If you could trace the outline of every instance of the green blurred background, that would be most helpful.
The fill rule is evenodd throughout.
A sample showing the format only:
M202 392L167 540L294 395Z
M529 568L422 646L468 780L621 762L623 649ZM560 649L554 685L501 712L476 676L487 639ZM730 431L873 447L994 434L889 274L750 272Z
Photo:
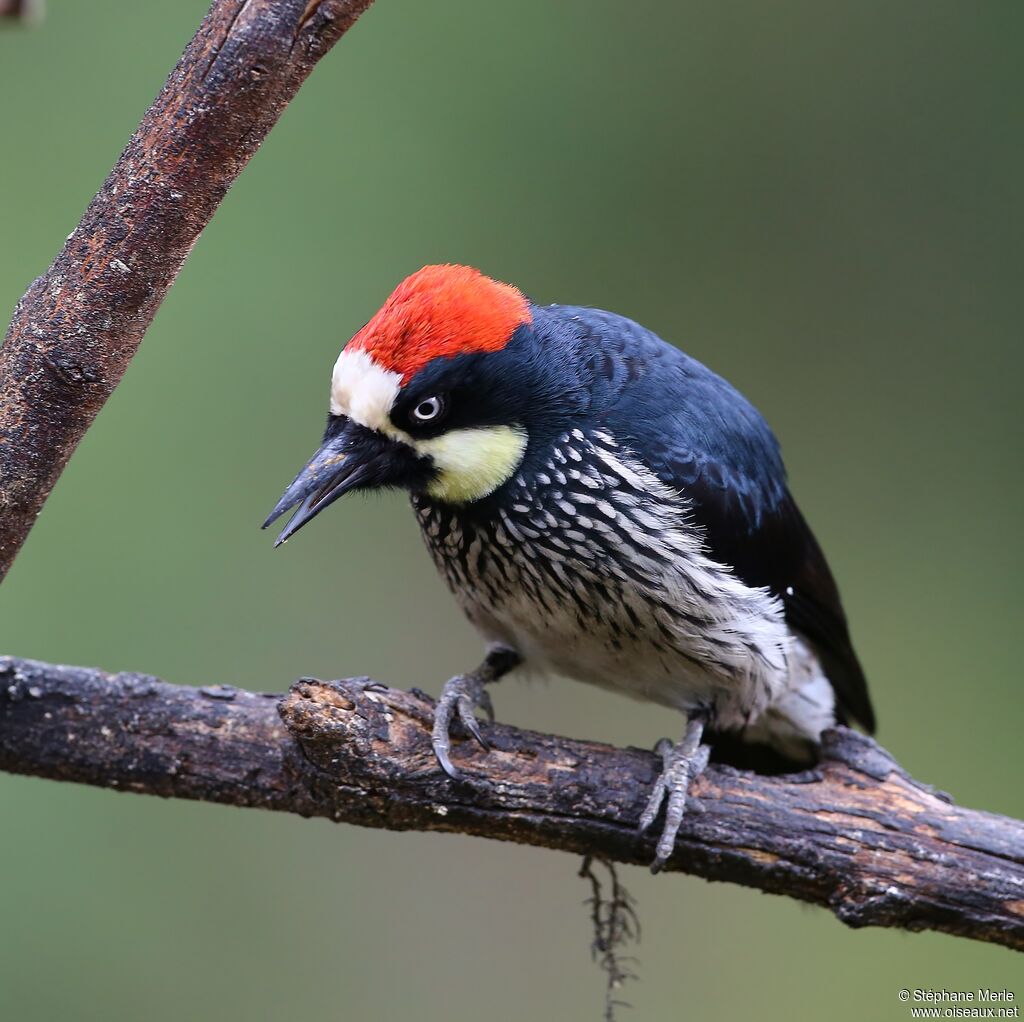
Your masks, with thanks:
M518 284L537 300L597 304L638 318L730 378L760 406L781 436L795 490L835 566L879 711L881 740L915 773L975 807L1021 816L1021 420L1022 4L1015 2L609 2L379 0L317 71L224 203L161 310L133 366L65 473L0 595L0 652L149 673L180 683L232 683L279 692L294 676L362 674L430 690L477 659L480 647L436 578L402 498L345 501L282 551L257 526L318 439L335 354L405 274L430 261L465 261ZM23 1020L450 1018L596 1020L602 997L574 860L558 854L450 836L383 833L215 806L153 800L0 775L0 1019ZM627 870L644 922L639 983L625 991L635 1018L900 1019L899 987L1008 986L1024 997L1024 969L1010 952L940 936L847 930L824 912L744 889ZM122 0L53 0L41 28L0 34L0 307L7 311L62 244L204 12L205 0L145 5ZM671 715L575 684L509 685L496 691L500 719L541 729L646 746L678 725Z

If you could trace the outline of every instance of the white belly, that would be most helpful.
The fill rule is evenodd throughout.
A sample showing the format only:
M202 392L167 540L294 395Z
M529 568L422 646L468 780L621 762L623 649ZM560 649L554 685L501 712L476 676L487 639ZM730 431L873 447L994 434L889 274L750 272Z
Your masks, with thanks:
M589 682L685 712L706 710L715 729L741 732L765 718L771 707L802 707L795 693L810 685L817 707L824 679L812 654L787 626L780 601L763 589L749 587L706 554L701 534L689 524L682 499L641 466L624 462L609 450L592 447L596 458L574 464L570 452L532 483L517 478L511 497L488 518L423 501L415 504L428 548L466 614L488 642L511 645L535 668ZM795 728L815 728L832 710L830 702L826 713L804 713Z
M501 642L514 648L536 669L592 683L687 713L702 708L711 710L718 727L737 730L756 720L787 686L792 638L776 601L720 573L715 580L720 593L712 603L698 606L704 594L677 570L656 589L644 587L632 579L617 578L608 565L563 564L565 577L574 580L577 598L584 589L590 595L579 602L560 588L548 587L541 614L525 578L535 588L543 583L528 562L507 569L513 583L497 601L486 587L467 586L456 593L463 610L488 642Z

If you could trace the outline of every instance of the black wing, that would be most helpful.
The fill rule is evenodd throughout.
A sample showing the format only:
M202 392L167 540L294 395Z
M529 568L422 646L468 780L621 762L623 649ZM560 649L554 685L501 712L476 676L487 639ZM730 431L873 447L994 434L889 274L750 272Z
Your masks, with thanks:
M696 516L705 529L711 557L730 566L747 585L766 587L782 600L787 623L811 643L836 693L840 722L846 723L851 718L872 733L876 724L864 674L852 645L848 625L834 578L819 544L787 489L775 504L766 503L749 478L731 474L717 462L705 462L690 483L676 479L668 461L657 472L668 484L677 485L693 498Z
M842 722L852 719L872 733L876 724L863 671L855 654L835 581L820 547L790 493L778 443L764 419L749 402L721 377L632 321L610 313L577 307L550 307L550 311L573 322L585 365L597 358L595 411L620 439L627 441L660 479L692 500L696 522L704 528L710 555L750 586L766 587L782 601L787 622L811 643L836 693L838 714Z

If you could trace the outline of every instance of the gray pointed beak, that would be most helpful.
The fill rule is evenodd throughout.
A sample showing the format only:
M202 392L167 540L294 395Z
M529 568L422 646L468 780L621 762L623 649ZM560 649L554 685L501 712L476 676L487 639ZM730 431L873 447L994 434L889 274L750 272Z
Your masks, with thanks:
M429 478L433 471L430 461L419 457L406 445L340 416L329 425L323 444L286 490L262 526L266 529L292 507L298 506L275 542L275 548L284 543L296 532L344 494L360 489L403 486L411 488Z
M327 506L352 488L355 465L350 454L351 441L347 430L342 430L335 436L326 440L286 490L262 526L264 530L295 505L299 506L275 542L275 547L280 545Z

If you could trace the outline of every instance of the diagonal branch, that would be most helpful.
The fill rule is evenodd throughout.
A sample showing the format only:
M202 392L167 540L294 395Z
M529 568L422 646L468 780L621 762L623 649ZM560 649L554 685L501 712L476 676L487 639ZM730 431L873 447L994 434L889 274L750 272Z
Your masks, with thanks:
M542 846L630 863L649 863L653 847L634 830L658 765L652 753L485 725L490 753L457 741L453 753L467 780L453 783L435 765L428 732L433 705L429 698L356 679L334 682L298 681L282 699L222 686L196 689L165 684L154 678L0 658L0 770L144 793L271 809L374 827L457 832ZM826 734L825 759L817 773L768 778L712 765L700 780L669 869L745 885L826 906L848 925L931 929L1024 950L1024 822L952 805L944 796L910 778L882 748L857 733L841 728Z
M0 354L0 580L6 573L75 447L121 378L170 286L220 201L318 61L346 31L372 0L214 0L210 11L108 177L47 273L33 283L17 307Z

